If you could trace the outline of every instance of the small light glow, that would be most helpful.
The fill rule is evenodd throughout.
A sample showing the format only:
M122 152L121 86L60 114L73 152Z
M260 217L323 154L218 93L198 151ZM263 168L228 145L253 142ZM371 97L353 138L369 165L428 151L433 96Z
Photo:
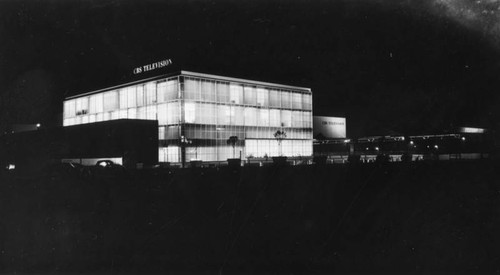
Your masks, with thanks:
M8 164L6 168L8 169L6 170L14 170L15 168L15 164Z
M108 166L107 165L107 163L106 162L102 162L98 164L101 166L104 167Z
M40 122L39 124L38 122L36 125L37 128L40 128L41 126Z
M482 128L468 127L461 127L460 130L460 132L465 133L484 133L485 131L486 130Z
M406 139L403 137L401 137L401 140L404 141Z
M376 149L378 152L379 148L380 147L375 147L375 151Z
M464 137L462 137L461 140L464 141L467 139Z
M438 145L434 145L434 148L437 149L439 148Z
M410 145L414 145L414 142L412 141L410 141Z
M367 148L366 146L366 150L369 150L368 146Z
M351 140L347 139L343 141L346 143L351 142L349 141Z

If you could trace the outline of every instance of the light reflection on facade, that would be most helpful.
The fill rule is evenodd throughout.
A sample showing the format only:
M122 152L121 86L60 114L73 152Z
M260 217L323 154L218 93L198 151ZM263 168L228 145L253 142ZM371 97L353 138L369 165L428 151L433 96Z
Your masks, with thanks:
M182 71L174 76L167 76L124 85L68 98L64 103L63 125L67 126L119 119L135 119L158 120L159 126L159 162L181 162L183 151L187 161L196 159L204 161L222 161L233 157L233 148L226 143L230 136L237 136L239 140L236 145L236 157L270 157L279 155L279 146L273 135L278 130L286 131L287 137L282 143L282 154L286 156L312 156L312 94L309 88L304 88Z

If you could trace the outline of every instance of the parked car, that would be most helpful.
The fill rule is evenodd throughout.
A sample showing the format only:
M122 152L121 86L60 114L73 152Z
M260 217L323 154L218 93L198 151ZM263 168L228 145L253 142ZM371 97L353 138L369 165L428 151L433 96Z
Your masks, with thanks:
M87 178L90 176L90 172L89 168L78 163L68 162L64 162L66 163L58 163L50 165L47 171L50 178L62 178L66 177L81 178Z
M115 177L122 176L126 174L126 170L125 167L110 160L98 160L92 169L92 176L95 177Z

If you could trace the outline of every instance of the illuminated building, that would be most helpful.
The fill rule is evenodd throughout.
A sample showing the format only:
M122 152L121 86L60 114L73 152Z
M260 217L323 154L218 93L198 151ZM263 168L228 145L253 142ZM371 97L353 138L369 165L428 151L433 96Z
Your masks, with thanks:
M158 120L158 138L159 142L158 161L176 163L193 160L212 161L224 161L229 158L235 158L268 157L282 155L291 157L312 155L312 94L310 88L305 88L184 71L169 75L165 75L69 97L64 102L63 126L68 126L120 119ZM280 146L273 135L279 130L283 131L287 134ZM232 136L236 136L238 140L234 147L226 141Z

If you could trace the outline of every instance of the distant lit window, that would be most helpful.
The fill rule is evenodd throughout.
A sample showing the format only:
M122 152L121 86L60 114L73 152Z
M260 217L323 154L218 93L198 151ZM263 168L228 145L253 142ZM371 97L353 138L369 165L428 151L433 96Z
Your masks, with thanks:
M157 102L156 95L156 82L150 82L145 85L146 93L145 91L146 101L146 105L150 105L155 103Z
M83 115L88 114L89 110L88 107L89 102L89 98L87 97L76 98L76 115Z
M119 108L122 109L128 108L128 103L127 92L126 88L125 88L118 90L119 98Z
M194 123L196 118L196 114L195 111L196 111L194 103L186 102L185 105L185 123Z
M118 95L117 91L112 91L104 93L104 102L103 104L105 113L107 111L112 111L118 109Z
M244 89L244 104L251 105L256 105L256 98L257 96L255 87L245 86Z
M245 108L244 114L245 116L245 121L244 121L246 126L256 126L257 124L257 112L256 114L257 109L255 108Z
M177 88L178 84L178 80L169 80L167 81L158 83L157 90L157 101L159 102L163 102L172 100L177 99L178 92Z
M302 94L298 93L292 93L292 108L295 109L302 109Z
M261 88L257 88L257 105L260 106L267 107L269 104L269 92L267 89Z
M138 107L140 106L144 106L145 104L145 96L144 85L141 84L136 87L137 88L136 93L136 103Z
M212 81L202 80L201 83L201 100L205 101L214 102L215 100L215 89L214 82Z
M76 104L75 100L68 100L64 102L64 117L67 118L74 117L76 114Z
M137 106L137 101L136 88L137 87L134 86L126 88L127 92L127 104L128 108L135 107Z
M312 95L310 94L302 94L303 109L306 110L312 110Z
M281 113L281 126L284 127L291 127L291 122L292 120L291 115L291 111L286 110L282 110Z
M291 108L291 105L290 92L285 91L281 91L280 93L281 97L281 107L284 108Z
M221 82L217 82L216 84L217 92L217 101L223 103L225 103L229 102L230 98L229 93L229 84Z
M276 109L271 109L270 111L269 122L269 126L274 127L280 127L281 125L280 114L280 110Z
M240 104L242 103L243 95L243 86L238 84L230 84L230 102L236 104Z
M199 81L194 79L188 78L186 78L184 82L184 97L185 99L198 100L200 99L200 90L199 85L200 85Z
M270 90L269 97L269 106L272 107L277 107L277 108L281 107L280 100L280 95L279 91L275 90Z
M95 94L90 96L90 104L89 109L91 114L100 113L104 112L103 111L103 94L101 93L97 94Z

